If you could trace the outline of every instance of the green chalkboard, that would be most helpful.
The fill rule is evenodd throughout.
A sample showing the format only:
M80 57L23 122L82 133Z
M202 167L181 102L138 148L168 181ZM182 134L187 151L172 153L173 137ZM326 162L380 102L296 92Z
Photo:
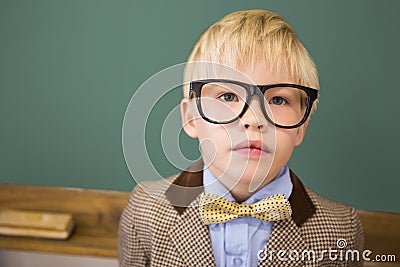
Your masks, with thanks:
M400 183L397 172L400 125L398 121L400 92L397 80L400 60L399 1L346 0L326 1L315 0L299 1L226 1L219 0L187 1L120 1L88 0L84 1L20 0L10 1L0 0L0 182L118 190L130 191L135 184L125 163L122 145L122 127L125 111L132 96L139 86L151 76L167 67L184 62L197 38L208 26L226 14L236 10L257 8L272 10L284 16L295 29L317 64L320 76L321 88L320 105L310 124L305 141L295 152L290 162L291 167L306 185L325 196L364 209L400 212L398 190ZM163 109L176 106L181 97L179 88L166 96L152 112L147 136L149 155L164 177L177 171L165 158L161 146L159 125L165 119ZM187 157L195 159L198 155L197 143L181 133L180 142Z

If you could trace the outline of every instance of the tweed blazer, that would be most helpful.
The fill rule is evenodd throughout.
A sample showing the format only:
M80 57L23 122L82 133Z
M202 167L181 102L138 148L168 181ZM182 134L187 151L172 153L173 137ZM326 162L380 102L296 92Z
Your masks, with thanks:
M120 266L126 267L131 266L216 266L212 250L208 226L203 224L199 216L199 196L203 189L202 185L203 175L202 171L194 171L187 170L179 174L164 180L144 182L134 188L120 218L118 250ZM333 254L337 256L337 260L331 260L326 252L330 249L342 250L345 256L346 250L358 250L361 257L364 239L361 224L356 211L353 207L347 206L324 198L303 185L297 176L291 171L291 177L293 188L289 201L292 208L292 214L291 219L275 222L266 249L266 253L259 262L257 266L362 266L362 261L346 261L344 256L340 261L339 253ZM304 254L304 261L300 260L302 253L313 250L316 261ZM287 257L291 251L297 251L299 255L298 261L295 254L291 254L291 258ZM338 247L337 240L345 240L345 244ZM276 256L279 251L287 252L280 257ZM318 259L325 249L322 260ZM186 188L194 190L182 190L182 186Z

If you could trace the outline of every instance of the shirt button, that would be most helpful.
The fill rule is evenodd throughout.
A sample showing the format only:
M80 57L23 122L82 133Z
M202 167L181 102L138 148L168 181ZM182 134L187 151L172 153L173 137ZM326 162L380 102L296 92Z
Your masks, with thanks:
M236 266L240 266L243 262L241 258L234 258L233 260L233 264Z

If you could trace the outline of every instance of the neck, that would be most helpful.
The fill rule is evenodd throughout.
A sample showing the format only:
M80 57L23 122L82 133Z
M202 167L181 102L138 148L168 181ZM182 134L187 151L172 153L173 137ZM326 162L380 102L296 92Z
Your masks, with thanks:
M215 171L210 165L209 169L212 173L229 191L235 200L239 203L243 202L246 200L258 191L276 178L277 174L272 174L272 178L270 177L271 173L255 188L251 188L250 183L242 181L251 181L252 179L242 179L238 181L234 181L226 172L225 175L216 175L217 171Z
M254 194L256 191L249 192L247 184L238 184L238 185L231 189L230 192L234 199L239 203L243 202Z
M268 184L272 180L265 179L265 181L261 184L254 190L253 191L249 191L250 187L250 185L246 183L239 183L233 187L230 191L231 194L235 200L239 203L243 202L246 200L258 191Z

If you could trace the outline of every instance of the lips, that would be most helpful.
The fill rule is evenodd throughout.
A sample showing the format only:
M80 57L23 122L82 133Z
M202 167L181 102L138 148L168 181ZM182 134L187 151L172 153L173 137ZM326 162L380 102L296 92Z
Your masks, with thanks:
M236 145L233 150L239 153L246 155L250 157L260 157L270 152L267 145L262 142L263 141L257 140L245 140Z

